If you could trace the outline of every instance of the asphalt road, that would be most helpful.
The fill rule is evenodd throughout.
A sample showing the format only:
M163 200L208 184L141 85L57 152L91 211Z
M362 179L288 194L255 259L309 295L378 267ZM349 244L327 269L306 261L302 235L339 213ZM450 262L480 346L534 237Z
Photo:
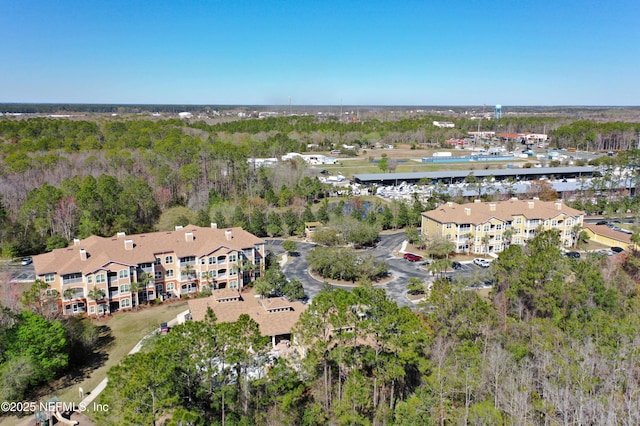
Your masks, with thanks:
M393 256L393 251L399 249L402 243L406 238L403 231L395 234L381 235L380 242L376 248L365 250L376 258L387 262L392 279L388 283L375 286L385 289L388 295L401 306L416 307L406 297L408 278L415 277L425 280L433 278L426 268L425 262L408 262L402 258ZM309 243L297 242L299 256L290 257L282 270L288 278L300 281L303 285L306 295L311 299L322 290L323 282L315 279L309 274L309 268L306 257L315 244ZM464 264L460 271L449 271L448 275L453 275L457 278L476 282L476 277L484 272L472 264ZM276 255L284 253L282 246L282 240L274 240L266 239L266 249L271 251ZM349 289L349 286L333 286Z

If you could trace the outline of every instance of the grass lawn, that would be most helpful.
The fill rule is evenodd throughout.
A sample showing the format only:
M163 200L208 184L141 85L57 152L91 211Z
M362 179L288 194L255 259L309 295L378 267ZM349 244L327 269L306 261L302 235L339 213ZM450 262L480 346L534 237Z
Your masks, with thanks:
M107 371L113 366L118 364L145 335L159 327L160 323L169 321L188 308L186 300L171 303L149 307L144 307L139 311L120 313L106 319L96 321L96 325L109 327L111 334L112 340L104 350L106 358L105 362L87 376L75 379L69 384L69 380L59 379L57 389L51 389L38 399L43 400L56 396L61 402L69 403L80 403L79 387L83 388L86 396L106 377ZM0 418L0 425L15 425L26 419L12 416L10 417Z

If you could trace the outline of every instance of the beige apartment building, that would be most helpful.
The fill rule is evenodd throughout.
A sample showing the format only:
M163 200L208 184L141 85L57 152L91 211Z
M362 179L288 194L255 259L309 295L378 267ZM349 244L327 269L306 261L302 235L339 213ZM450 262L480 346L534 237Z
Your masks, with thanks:
M584 212L568 207L560 201L520 200L512 199L507 201L491 202L481 202L477 199L474 203L459 204L450 202L440 205L437 209L422 213L422 234L432 239L442 239L453 242L457 253L488 254L501 252L510 244L523 245L542 230L554 229L559 231L563 245L569 248L574 242L576 226L582 228Z
M66 316L87 312L91 315L112 312L133 307L138 299L138 303L159 298L179 297L207 289L234 288L241 289L245 283L264 274L265 244L263 240L240 228L218 229L214 223L210 227L200 227L192 225L177 227L174 231L127 235L120 233L111 238L92 236L83 240L75 239L73 245L33 257L36 276L49 285L48 294L59 297L58 307ZM140 283L141 288L137 299L130 288L134 282ZM102 291L102 297L95 300L94 296L101 291L91 293L94 288Z

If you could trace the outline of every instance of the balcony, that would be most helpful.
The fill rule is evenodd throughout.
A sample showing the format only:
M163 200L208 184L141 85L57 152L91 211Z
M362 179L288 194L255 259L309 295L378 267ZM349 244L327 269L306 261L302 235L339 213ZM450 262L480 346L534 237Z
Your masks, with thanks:
M117 291L110 291L109 294L109 298L111 298L112 299L120 296L120 292L116 290Z
M63 285L80 284L84 283L83 282L83 278L81 277L77 277L79 278L66 278L68 279L63 278Z

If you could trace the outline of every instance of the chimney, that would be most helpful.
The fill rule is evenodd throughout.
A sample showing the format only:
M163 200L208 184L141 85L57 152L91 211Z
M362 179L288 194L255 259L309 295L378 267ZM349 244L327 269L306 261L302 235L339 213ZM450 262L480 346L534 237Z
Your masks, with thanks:
M534 209L534 201L528 201L528 208L530 209Z
M561 210L562 208L562 203L560 201L556 201L555 204L555 206L557 210Z
M176 225L175 228L176 231L179 230L183 229L183 226L179 225Z
M194 236L193 232L186 232L185 235L185 240L188 242L194 241Z
M80 245L80 239L76 238L73 239L74 246L76 246Z
M482 201L479 199L474 199L474 203L479 203Z
M81 261L86 261L87 259L87 253L85 249L80 249L79 254L80 252L80 257Z
M211 222L210 226L212 229L216 229L218 228L217 223L213 222Z
M129 239L125 239L124 242L125 250L132 250L134 247L133 240Z
M496 205L495 203L491 203L490 205L489 203L489 207L490 211L496 211Z
M465 208L464 211L465 211L465 215L470 216L471 212L471 209L469 208Z
M126 236L126 233L124 232L117 232L117 238L121 238Z
M232 231L231 229L227 229L225 232L225 238L229 241L231 241L233 237L232 235Z
M450 208L451 207L453 206L453 202L449 201L448 200L447 204Z

